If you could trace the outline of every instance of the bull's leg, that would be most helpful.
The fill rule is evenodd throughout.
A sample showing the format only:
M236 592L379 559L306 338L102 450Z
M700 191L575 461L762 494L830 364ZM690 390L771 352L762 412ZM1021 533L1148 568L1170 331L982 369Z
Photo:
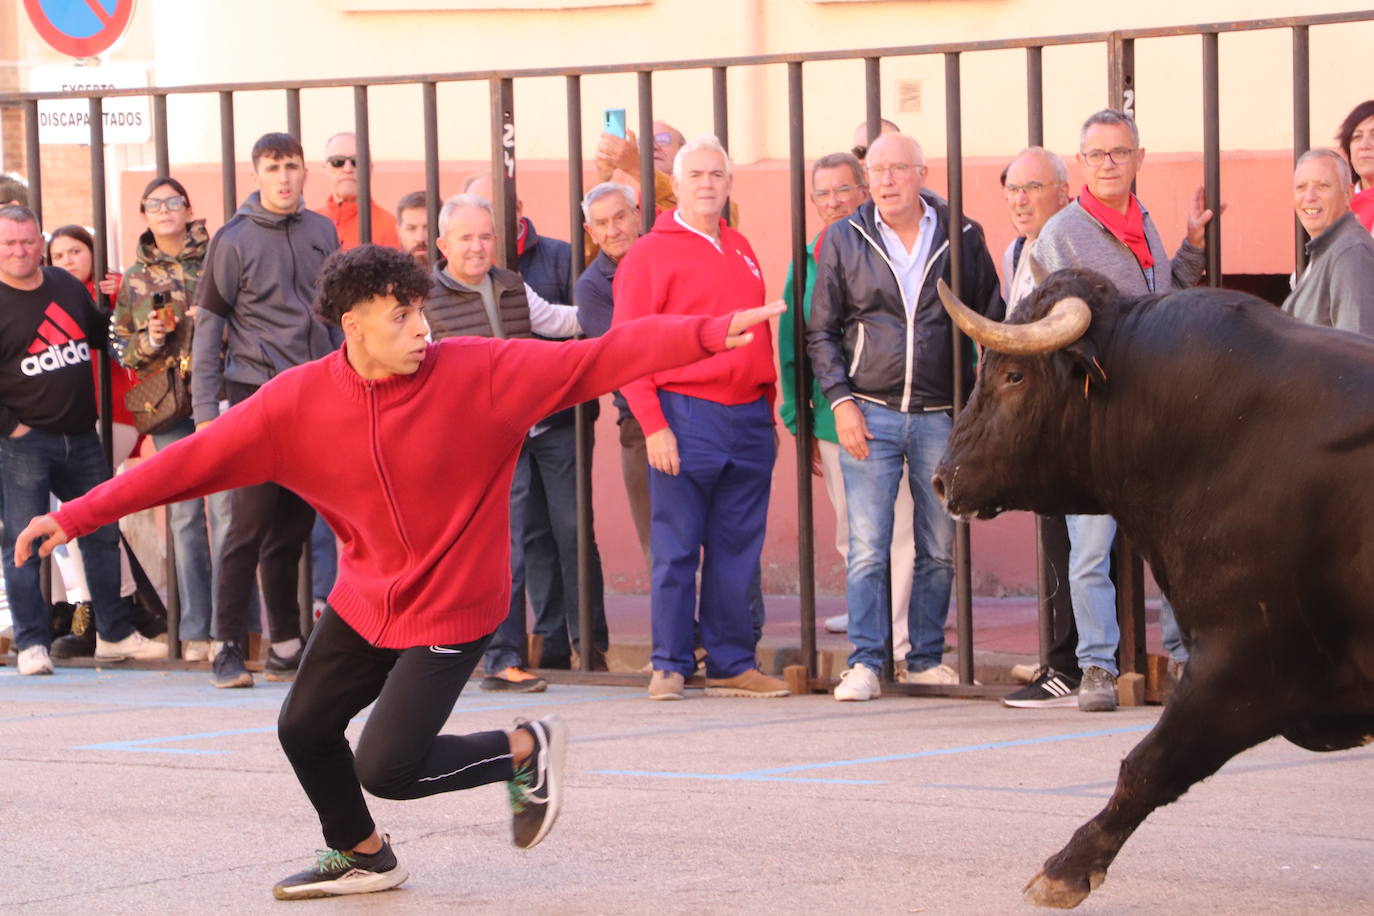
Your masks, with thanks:
M1067 845L1049 860L1023 891L1028 901L1041 906L1073 908L1101 884L1109 866L1129 836L1153 810L1177 799L1193 784L1209 776L1236 754L1277 734L1283 725L1281 715L1265 709L1266 701L1256 695L1258 688L1247 683L1241 665L1229 664L1222 670L1210 670L1195 650L1185 674L1155 728L1122 761L1117 785L1107 805L1098 815L1078 829ZM1228 656L1245 660L1245 653L1231 653L1235 646L1227 646Z

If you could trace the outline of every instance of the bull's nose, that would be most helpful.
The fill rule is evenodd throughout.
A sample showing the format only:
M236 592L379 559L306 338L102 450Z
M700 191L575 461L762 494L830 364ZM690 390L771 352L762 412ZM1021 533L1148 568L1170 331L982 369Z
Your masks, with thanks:
M931 482L932 487L935 493L943 504L946 499L946 489L944 480L941 472L938 472L933 475Z

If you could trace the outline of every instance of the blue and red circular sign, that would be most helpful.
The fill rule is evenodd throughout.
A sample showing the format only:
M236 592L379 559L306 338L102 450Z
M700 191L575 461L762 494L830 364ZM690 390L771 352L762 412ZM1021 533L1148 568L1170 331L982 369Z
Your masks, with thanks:
M135 0L24 0L24 6L30 20L41 37L59 52L75 57L92 57L106 50L120 38L131 21Z

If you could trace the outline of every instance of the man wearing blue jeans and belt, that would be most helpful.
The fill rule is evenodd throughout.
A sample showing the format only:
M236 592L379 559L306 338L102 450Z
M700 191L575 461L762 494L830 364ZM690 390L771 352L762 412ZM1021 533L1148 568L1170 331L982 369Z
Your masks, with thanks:
M1205 266L1205 229L1213 214L1204 208L1203 188L1197 187L1189 208L1186 237L1171 260L1164 248L1156 226L1131 189L1145 156L1134 120L1111 109L1093 113L1081 127L1079 159L1086 181L1078 197L1045 222L1032 253L1032 270L1043 275L1067 267L1089 268L1107 277L1124 296L1160 295L1198 284ZM1075 620L1079 631L1078 660L1083 673L1078 703L1082 711L1111 711L1117 707L1115 681L1119 671L1116 656L1119 634L1114 587L1109 578L1110 553L1117 525L1111 516L1068 516L1070 584ZM1163 643L1177 672L1188 657L1171 608L1165 600L1160 616Z
M846 594L852 652L834 696L839 701L862 701L877 698L888 630L887 579L896 496L905 468L915 505L915 569L908 614L910 649L902 682L920 684L957 684L957 673L941 663L952 576L953 523L928 484L952 429L953 379L952 331L935 294L937 278L951 284L950 213L947 203L922 187L926 170L921 146L911 136L888 132L872 143L865 161L871 200L828 228L821 246L807 329L808 349L818 383L834 411L850 529ZM1004 311L998 278L980 226L966 219L958 229L962 242L962 297L984 315L1000 321ZM964 359L966 385L971 388L974 353L970 343Z

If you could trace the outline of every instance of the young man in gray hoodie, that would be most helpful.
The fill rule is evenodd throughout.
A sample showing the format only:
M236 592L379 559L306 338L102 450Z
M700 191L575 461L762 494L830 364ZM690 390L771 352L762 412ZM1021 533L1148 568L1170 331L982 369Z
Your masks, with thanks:
M342 343L337 334L316 317L311 307L322 263L340 244L331 220L305 208L301 195L306 176L302 146L288 133L268 133L255 142L251 156L258 188L211 240L200 285L193 350L192 393L194 416L199 429L217 418L222 390L232 405L244 401L262 385L284 370L328 354ZM264 672L269 680L291 680L299 663L302 646L297 588L299 559L314 522L315 512L293 492L271 483L233 490L212 619L214 685L218 687L249 687L254 683L244 664L247 610L259 571L272 642Z

